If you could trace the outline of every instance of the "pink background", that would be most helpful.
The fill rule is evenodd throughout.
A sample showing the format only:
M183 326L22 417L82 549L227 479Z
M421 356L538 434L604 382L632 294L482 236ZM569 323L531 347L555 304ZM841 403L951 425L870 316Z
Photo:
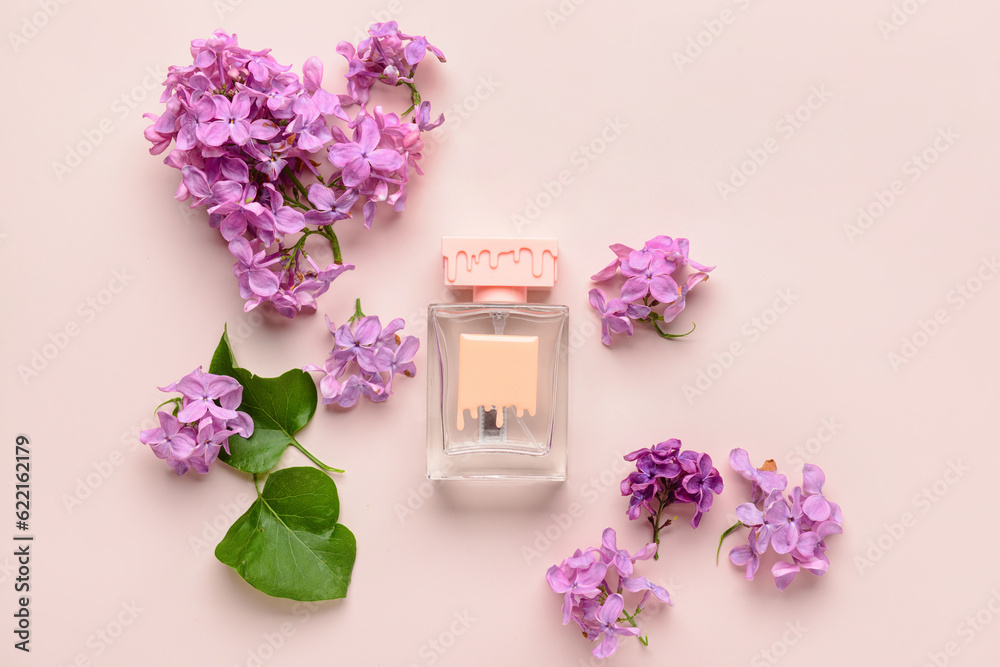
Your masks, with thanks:
M591 647L573 628L560 626L560 600L543 582L545 569L614 526L623 545L636 550L647 538L646 526L626 521L620 454L673 436L714 456L728 487L696 532L682 519L665 533L661 561L642 564L641 572L669 587L676 605L646 618L650 647L629 640L612 660L621 665L990 664L1000 648L1000 576L996 572L995 506L997 353L998 66L997 3L857 0L827 4L745 0L698 3L517 1L481 4L400 0L347 3L181 0L171 3L9 0L2 11L6 196L0 238L8 305L2 333L4 455L0 460L0 507L9 508L0 541L13 544L13 439L29 434L33 453L32 653L13 650L13 547L0 546L0 663L51 665L353 665L589 665ZM388 15L443 48L450 62L421 66L422 92L449 120L436 131L403 216L381 216L370 233L355 222L337 223L345 258L359 265L322 298L320 315L294 320L243 315L225 246L204 217L171 199L179 175L146 152L143 112L156 112L163 69L188 62L187 42L222 26L296 68L312 54L327 62L326 86L336 90L344 68L334 46ZM422 341L418 379L402 381L389 403L319 413L300 439L322 458L349 471L338 479L344 523L356 533L360 550L348 599L309 608L258 594L212 556L215 543L254 493L250 481L228 469L178 479L134 439L162 397L156 388L207 362L227 322L240 363L266 376L322 359L331 344L321 314L343 322L356 296L385 319L401 315ZM572 307L570 479L513 501L497 487L456 488L425 482L425 305L446 298L437 249L442 234L559 236L561 280L548 299ZM751 584L730 563L714 564L715 543L747 491L724 462L735 445L748 449L756 462L772 456L796 484L806 458L827 470L827 495L845 508L846 535L830 538L831 572L820 580L806 574L780 594L765 571ZM689 339L668 344L644 330L606 350L587 300L589 275L609 261L609 243L637 244L658 233L692 238L693 258L719 266L674 327L699 326ZM17 371L54 339L63 343L40 373L24 380ZM79 164L58 176L53 165L82 145ZM740 168L750 175L724 197L719 188ZM874 215L858 227L859 207Z

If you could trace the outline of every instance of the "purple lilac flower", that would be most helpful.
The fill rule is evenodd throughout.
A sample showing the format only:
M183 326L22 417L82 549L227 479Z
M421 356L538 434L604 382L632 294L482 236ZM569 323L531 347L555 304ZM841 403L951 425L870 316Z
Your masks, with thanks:
M395 376L401 374L407 377L415 377L416 369L413 359L419 347L419 340L414 336L400 336L397 332L406 325L401 318L394 319L383 329L378 317L363 315L358 298L355 308L355 315L345 324L337 326L327 318L327 325L336 343L322 367L311 363L303 368L307 371L323 372L319 385L324 404L336 404L342 407L352 407L363 397L375 402L383 402L391 395Z
M221 31L191 42L191 65L169 67L161 98L163 114L145 114L152 122L144 132L152 154L166 153L164 163L183 172L175 198L208 209L210 226L217 228L229 244L241 237L253 251L245 258L246 246L238 241L231 249L238 262L235 272L248 309L267 301L288 318L315 308L315 298L327 290L332 279L352 266L343 262L331 223L351 218L354 206L360 204L365 227L371 228L377 211L387 205L400 212L405 206L410 173L420 174L421 134L442 124L443 115L432 121L429 101L419 99L412 76L427 51L444 60L443 54L423 37L403 34L394 22L375 24L357 47L338 48L351 61L346 94L335 94L323 88L323 63L313 56L303 63L301 78L274 59L269 50L251 51L239 46L236 36ZM415 101L409 123L398 115L367 106L367 88L377 82L410 87ZM323 228L335 261L322 271L306 254L300 241ZM325 163L315 157L320 153L333 159ZM359 106L354 118L344 109ZM355 132L350 140L344 129Z
M689 243L687 239L658 236L646 242L642 248L637 250L621 244L614 244L609 247L615 254L615 259L591 277L594 282L608 282L620 274L623 280L619 297L609 299L604 291L599 289L590 290L591 306L600 313L602 325L602 343L611 345L614 334L624 333L631 338L633 331L633 322L649 323L660 336L668 339L682 337L688 334L672 334L664 332L659 325L672 322L685 307L688 294L692 288L708 278L708 273L715 268L698 263L688 257ZM686 266L694 270L685 276L680 276Z
M709 454L689 450L681 451L681 441L676 438L655 444L652 448L643 448L625 455L625 460L636 462L636 471L629 474L621 483L621 495L630 497L626 513L630 520L638 519L644 510L653 530L653 544L659 547L659 531L673 523L671 518L663 519L663 513L669 505L676 503L691 503L695 505L695 511L691 521L692 528L697 528L704 513L711 508L714 496L722 492L724 483Z
M229 452L229 437L234 434L249 438L255 428L249 414L237 410L242 400L243 387L232 377L205 373L199 367L187 375L159 390L170 393L179 392L181 397L168 400L175 405L171 412L157 411L160 427L142 431L139 441L149 445L156 456L165 460L179 476L192 469L202 474L206 473L223 448Z
M619 636L638 636L642 634L634 621L652 597L671 605L670 596L666 589L649 581L646 577L633 574L636 561L649 559L655 550L655 544L648 544L633 555L618 547L615 531L609 527L603 531L601 547L578 550L560 564L551 566L546 573L546 580L553 591L563 596L563 624L575 621L590 642L599 642L592 652L595 657L606 658L617 650ZM625 595L641 594L633 612L625 612ZM645 646L647 639L641 636L640 640Z
M752 581L760 565L760 557L771 547L776 554L788 556L791 560L777 560L770 570L780 591L786 589L799 571L806 570L820 577L830 568L825 539L830 535L842 533L842 512L838 505L827 500L821 492L826 476L818 466L807 463L803 468L803 485L796 487L787 496L783 493L787 484L785 476L776 472L771 461L760 469L753 468L749 461L749 456L743 449L734 449L730 455L730 466L751 483L752 501L738 506L737 511L738 523L750 528L748 544L739 545L730 551L729 558L736 565L746 567L745 578Z

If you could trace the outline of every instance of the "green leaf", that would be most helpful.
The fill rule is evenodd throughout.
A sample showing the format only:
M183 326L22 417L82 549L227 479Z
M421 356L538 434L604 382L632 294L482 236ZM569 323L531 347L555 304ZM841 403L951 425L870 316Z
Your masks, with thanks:
M234 568L249 584L268 595L303 601L338 599L346 596L356 556L356 542L352 531L337 522L339 514L339 502L336 484L327 474L312 467L294 467L277 471L270 475L256 501L233 525L214 552L221 562Z
M220 341L213 355L209 368L209 373L220 375L227 375L233 377L233 372L237 365L235 359L228 336L227 326L224 326L224 332Z
M229 374L244 386L242 403L238 409L245 412L254 420L254 431L249 439L232 435L229 440L230 454L222 453L219 458L231 466L248 473L262 473L274 468L288 444L305 451L293 436L310 421L317 408L317 391L313 379L305 372L295 368L275 378L265 378L257 376L243 368L237 367Z

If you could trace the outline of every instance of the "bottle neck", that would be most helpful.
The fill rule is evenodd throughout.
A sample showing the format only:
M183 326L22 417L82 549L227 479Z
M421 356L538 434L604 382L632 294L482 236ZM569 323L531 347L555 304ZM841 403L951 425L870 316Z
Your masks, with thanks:
M473 286L473 302L477 303L490 302L515 303L527 303L527 287L507 286Z

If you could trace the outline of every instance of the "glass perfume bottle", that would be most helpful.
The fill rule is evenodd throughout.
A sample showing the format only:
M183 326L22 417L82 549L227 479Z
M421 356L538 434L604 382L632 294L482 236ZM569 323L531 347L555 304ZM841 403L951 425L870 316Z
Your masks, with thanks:
M471 303L432 304L428 313L428 465L427 474L430 479L535 479L560 481L566 479L567 371L568 307L559 305L527 304L527 290L552 287L556 279L557 241L553 239L471 238L444 237L442 244L445 285L473 290Z

